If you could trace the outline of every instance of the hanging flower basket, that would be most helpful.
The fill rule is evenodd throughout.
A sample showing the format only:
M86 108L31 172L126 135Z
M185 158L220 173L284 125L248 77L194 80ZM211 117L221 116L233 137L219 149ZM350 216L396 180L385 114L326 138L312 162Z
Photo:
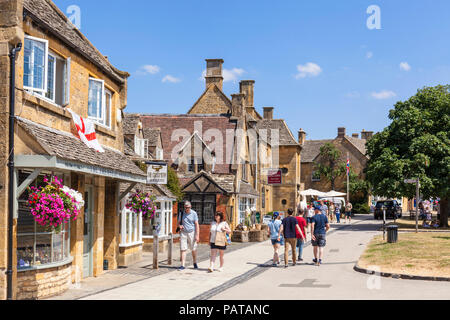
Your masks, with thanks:
M34 187L28 188L29 194L28 203L31 213L38 224L46 228L49 232L54 231L58 233L62 230L62 225L76 219L81 209L84 205L84 201L81 194L75 190L71 189L67 186L63 186L61 181L56 176L52 176L49 181L48 177L44 177L44 182L48 185L38 188Z
M131 211L136 214L142 214L143 219L152 219L156 211L156 207L155 203L156 197L149 194L150 193L145 193L137 189L136 192L132 194L129 198L127 203L126 203L125 207Z

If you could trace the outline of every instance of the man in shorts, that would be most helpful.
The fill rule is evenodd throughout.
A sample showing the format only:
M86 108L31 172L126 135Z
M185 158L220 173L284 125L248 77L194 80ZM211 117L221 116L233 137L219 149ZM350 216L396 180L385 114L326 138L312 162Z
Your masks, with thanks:
M349 221L350 224L351 222L351 218L352 204L350 202L347 202L346 206L345 204L345 220L347 224L347 218Z
M323 254L324 248L326 244L326 233L330 228L327 216L323 214L320 207L315 207L315 215L312 221L312 228L313 232L311 236L311 243L313 247L314 257L313 261L316 266L320 266L322 263Z
M184 211L180 214L177 225L180 229L180 253L181 265L178 270L181 271L185 269L186 252L188 248L190 249L192 254L193 260L194 269L198 269L197 260L197 244L199 241L199 229L198 216L196 212L191 209L191 204L188 200L184 204Z

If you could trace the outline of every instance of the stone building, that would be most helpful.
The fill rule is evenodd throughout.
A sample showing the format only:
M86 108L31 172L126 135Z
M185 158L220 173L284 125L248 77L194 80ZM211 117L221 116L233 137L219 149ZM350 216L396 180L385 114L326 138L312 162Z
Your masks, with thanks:
M129 74L115 68L64 15L50 0L5 0L0 3L0 113L7 116L11 99L9 93L11 88L10 77L15 77L15 116L14 139L15 178L13 189L18 198L8 199L8 169L6 165L9 154L8 147L9 117L0 116L0 225L0 299L6 299L8 231L8 201L14 201L13 256L13 299L38 299L61 293L72 282L78 282L85 278L102 274L106 263L109 269L117 268L119 262L120 222L118 211L121 199L126 195L120 193L119 183L146 183L146 175L124 153L124 139L122 127L122 113L127 104L127 79ZM60 233L50 232L36 224L26 203L26 185L42 185L42 176L51 174L63 178L64 184L80 192L84 196L85 205L77 219L64 227ZM106 152L101 153L89 148L74 135L75 127L67 108L84 118L94 121L97 139ZM16 72L11 74L9 53L19 44L23 45L15 63Z
M363 171L366 166L368 158L366 154L366 142L373 136L373 132L363 130L360 136L357 132L350 136L346 135L346 129L341 126L338 130L337 135L334 139L316 140L306 140L306 133L302 130L299 131L299 141L303 147L301 154L301 166L302 164L301 180L304 185L304 189L313 189L325 192L331 191L331 182L316 174L316 164L320 162L320 148L327 143L332 143L337 149L341 151L341 157L340 161L346 163L347 159L347 153L349 156L351 169L357 174L360 179L364 179L365 175ZM345 173L335 181L335 191L343 192L347 193L345 184L346 180Z

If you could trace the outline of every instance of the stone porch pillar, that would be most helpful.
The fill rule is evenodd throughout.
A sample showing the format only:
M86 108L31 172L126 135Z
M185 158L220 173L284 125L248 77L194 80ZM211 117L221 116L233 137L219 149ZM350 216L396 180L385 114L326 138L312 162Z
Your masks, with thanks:
M72 267L72 283L77 283L81 281L83 272L83 239L84 217L84 209L82 208L76 220L71 222L70 237L70 253L73 258ZM79 174L71 173L71 188L81 193L84 198L85 186L85 180L84 176Z
M108 261L108 267L113 270L117 269L118 265L119 249L119 232L119 219L117 197L118 199L118 182L109 180L105 185L105 204L104 227L104 259Z
M103 273L104 245L104 226L105 204L105 177L95 177L94 181L94 216L93 239L93 274L95 278Z

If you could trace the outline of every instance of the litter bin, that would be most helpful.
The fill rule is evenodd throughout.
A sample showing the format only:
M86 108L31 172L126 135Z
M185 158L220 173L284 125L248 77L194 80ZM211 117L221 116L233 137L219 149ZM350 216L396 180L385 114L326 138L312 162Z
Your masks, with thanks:
M396 243L398 240L398 226L396 225L391 225L387 227L387 239L388 243Z

